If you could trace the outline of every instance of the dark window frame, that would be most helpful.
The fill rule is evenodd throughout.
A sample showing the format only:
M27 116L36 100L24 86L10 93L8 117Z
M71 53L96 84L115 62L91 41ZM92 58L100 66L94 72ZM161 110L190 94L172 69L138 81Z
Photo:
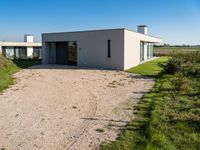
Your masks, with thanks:
M107 40L107 57L110 58L111 58L111 40Z

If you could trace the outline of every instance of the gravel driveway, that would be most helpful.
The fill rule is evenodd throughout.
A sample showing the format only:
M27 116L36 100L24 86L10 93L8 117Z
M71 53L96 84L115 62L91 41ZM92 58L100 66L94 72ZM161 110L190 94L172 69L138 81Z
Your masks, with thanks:
M133 113L133 109L142 95L150 89L154 83L153 79L149 78L144 78L140 76L118 71L111 71L73 68L68 66L42 66L42 65L23 70L15 74L16 80L16 84L15 84L4 92L0 97L0 149L3 148L11 150L25 150L40 149L44 150L79 149L83 150L94 149L98 149L99 145L105 142L112 141L117 137L120 128L123 128L126 123L134 118Z

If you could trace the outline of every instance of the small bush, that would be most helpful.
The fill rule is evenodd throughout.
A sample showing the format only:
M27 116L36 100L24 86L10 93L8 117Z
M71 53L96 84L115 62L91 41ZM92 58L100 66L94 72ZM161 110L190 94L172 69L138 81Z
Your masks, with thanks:
M200 63L200 53L198 50L197 52L193 52L180 54L179 54L175 56L181 58L184 62L185 63L189 62L194 63Z
M163 72L169 74L175 74L176 72L180 72L181 71L182 63L183 61L179 58L172 56L174 57L171 57L165 65L161 66L163 68Z
M200 60L200 52L192 52L190 53L183 53L185 54L177 53L173 53L169 60L166 64L161 66L163 68L163 72L169 74L174 74L180 72L181 72L185 75L199 75L200 73L200 64L199 66Z
M200 64L199 63L195 63L187 62L184 66L183 64L182 71L184 74L184 75L188 76L192 76L190 75L195 76L200 76Z
M186 77L181 73L177 73L173 76L175 76L171 81L172 87L173 85L173 90L178 91L187 91L189 86L188 85L188 81L187 77Z

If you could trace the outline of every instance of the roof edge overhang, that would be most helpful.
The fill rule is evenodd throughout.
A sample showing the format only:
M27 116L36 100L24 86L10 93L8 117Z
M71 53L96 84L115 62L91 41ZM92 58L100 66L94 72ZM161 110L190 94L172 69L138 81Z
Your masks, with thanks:
M29 47L40 47L43 45L41 43L37 43L33 42L34 43L22 42L0 42L0 46L12 46L10 47L14 46L12 47L16 46Z

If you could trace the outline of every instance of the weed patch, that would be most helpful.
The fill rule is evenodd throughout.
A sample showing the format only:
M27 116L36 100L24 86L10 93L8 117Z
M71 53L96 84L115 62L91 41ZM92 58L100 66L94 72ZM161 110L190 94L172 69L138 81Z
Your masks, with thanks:
M96 131L100 133L106 132L105 131L105 130L101 128L96 129Z

